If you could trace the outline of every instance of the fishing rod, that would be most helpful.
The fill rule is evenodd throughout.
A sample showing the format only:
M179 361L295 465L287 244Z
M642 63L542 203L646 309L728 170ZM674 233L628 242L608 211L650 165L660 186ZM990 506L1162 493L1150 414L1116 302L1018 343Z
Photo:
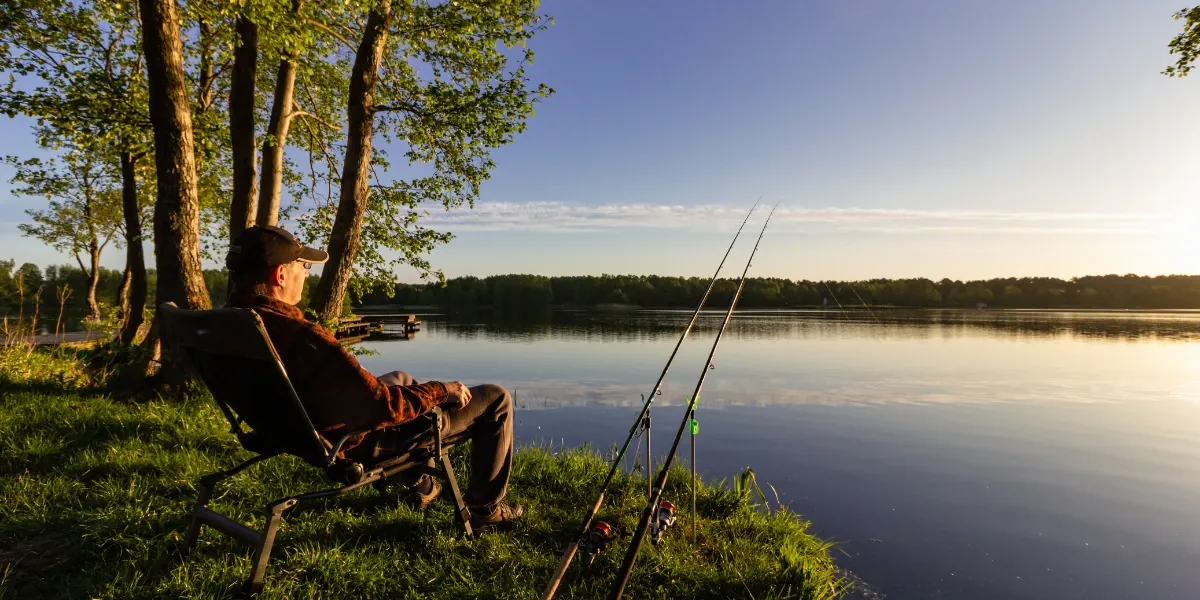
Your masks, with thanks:
M691 523L692 543L694 547L697 543L697 526L696 503L697 472L696 461L696 437L698 433L698 422L695 417L695 407L691 411L689 422L690 436L690 455L691 485Z
M604 500L607 489L612 482L631 441L640 428L647 433L647 474L648 480L651 467L649 463L651 452L649 446L649 412L655 396L661 394L660 388L680 347L692 328L717 281L717 277L744 227L761 201L761 195L748 213L736 233L686 327L682 333L648 397L644 398L641 410L619 452L614 458L609 471L601 487L597 498L584 517L580 534L568 545L552 578L543 592L542 600L552 600L582 542L592 535L592 522ZM653 495L653 490L648 488L648 495Z
M693 414L700 391L711 368L716 349L730 321L743 289L749 268L771 218L778 203L772 209L765 222L745 267L737 289L721 326L714 341L693 393L689 399L689 406L679 427L670 450L660 468L651 498L642 514L627 551L616 581L609 595L609 600L620 600L627 584L635 561L651 519L656 513L669 472L685 429L689 423L689 417Z

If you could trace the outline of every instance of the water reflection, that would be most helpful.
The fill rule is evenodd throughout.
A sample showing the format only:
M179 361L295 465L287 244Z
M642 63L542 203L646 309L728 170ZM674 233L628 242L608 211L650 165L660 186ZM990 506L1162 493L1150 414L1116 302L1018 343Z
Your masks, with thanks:
M1123 402L1133 399L1200 400L1200 345L1178 342L1200 339L1200 313L1127 314L966 311L893 311L877 317L855 312L849 321L839 313L754 311L739 314L716 356L716 368L705 387L705 403L724 406L800 404L948 404L1076 402ZM408 342L370 341L363 345L378 354L361 359L371 371L407 370L424 379L503 382L530 406L636 405L652 385L691 313L685 311L612 313L565 311L546 316L549 322L536 323L432 314L421 315L425 329ZM679 404L691 390L721 316L707 313L682 349L665 385L662 405Z
M777 490L783 503L812 521L816 532L839 543L838 560L890 599L985 600L1035 599L1040 600L1195 599L1200 580L1194 569L1200 554L1200 406L1162 402L1148 406L1063 404L1028 406L991 405L782 406L701 411L702 433L697 445L699 470L710 478L728 477L748 464ZM518 411L517 440L605 448L623 436L634 413L628 409L584 407L561 410ZM656 410L656 426L672 434L682 414L680 409ZM654 451L665 454L672 438L658 434Z
M1188 341L1200 340L1200 311L1153 312L1065 311L870 310L758 311L737 311L726 334L734 338L791 339L800 337L911 338L939 338L999 334L1014 338L1072 336L1089 339ZM676 338L690 317L692 311L633 311L611 312L560 310L520 319L487 313L420 315L431 333L463 339L500 339L520 341L547 339L599 342L641 342ZM694 336L716 333L724 312L705 311L693 329Z

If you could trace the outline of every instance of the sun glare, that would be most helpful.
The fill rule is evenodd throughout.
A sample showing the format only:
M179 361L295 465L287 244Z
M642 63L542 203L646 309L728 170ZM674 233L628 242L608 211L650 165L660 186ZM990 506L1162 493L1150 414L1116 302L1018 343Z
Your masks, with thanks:
M1169 214L1160 227L1160 234L1152 244L1154 251L1159 254L1159 262L1165 271L1175 274L1191 274L1200 273L1200 210L1200 206L1188 206Z

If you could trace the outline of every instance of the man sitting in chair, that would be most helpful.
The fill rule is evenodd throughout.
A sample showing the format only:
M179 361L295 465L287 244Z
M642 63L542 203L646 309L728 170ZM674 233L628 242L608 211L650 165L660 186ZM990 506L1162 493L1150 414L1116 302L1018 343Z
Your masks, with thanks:
M502 387L488 384L467 388L460 382L417 382L405 372L397 371L376 377L365 370L323 326L307 321L297 307L310 267L328 261L328 253L304 246L282 228L255 226L240 234L231 244L226 264L231 273L230 306L252 309L260 316L300 399L316 427L326 439L335 440L348 431L371 430L367 435L347 441L343 453L351 459L370 464L414 451L429 429L428 420L417 418L440 405L446 413L442 433L448 445L471 439L471 477L466 496L473 528L505 527L523 515L524 507L504 501L511 469L513 430L511 395ZM440 494L440 485L435 478L423 474L415 483L410 503L422 510Z

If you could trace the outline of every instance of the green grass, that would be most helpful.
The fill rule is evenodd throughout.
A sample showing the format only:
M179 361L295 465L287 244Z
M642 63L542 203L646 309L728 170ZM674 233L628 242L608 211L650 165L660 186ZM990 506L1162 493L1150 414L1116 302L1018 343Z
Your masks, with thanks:
M74 392L53 393L10 385L0 402L0 598L223 598L231 596L249 572L249 551L213 530L205 528L189 562L181 562L177 554L199 477L248 457L237 445L210 399L132 404ZM287 512L272 558L264 598L532 598L539 595L605 473L607 463L586 448L556 453L543 448L520 448L516 457L509 497L526 504L531 514L513 531L464 540L445 501L420 514L400 504L398 486L383 493L369 487L328 502ZM807 523L792 513L751 506L749 493L714 484L699 489L700 546L691 546L686 509L665 544L643 546L626 598L837 598L845 585L831 559L829 545L806 533ZM286 456L271 459L225 482L211 506L258 529L263 523L262 509L269 500L326 486L318 471ZM559 593L560 598L602 598L607 592L628 541L626 537L614 543L585 574L576 562ZM643 504L645 480L622 476L613 487L601 517L632 531ZM666 496L686 505L688 477L678 476ZM468 474L461 447L456 450L462 482Z
M93 381L93 376L81 367L82 363L77 350L68 348L39 348L27 343L15 342L10 345L0 345L0 394L4 393L7 388L14 385L39 387L50 390L72 391L87 387Z

